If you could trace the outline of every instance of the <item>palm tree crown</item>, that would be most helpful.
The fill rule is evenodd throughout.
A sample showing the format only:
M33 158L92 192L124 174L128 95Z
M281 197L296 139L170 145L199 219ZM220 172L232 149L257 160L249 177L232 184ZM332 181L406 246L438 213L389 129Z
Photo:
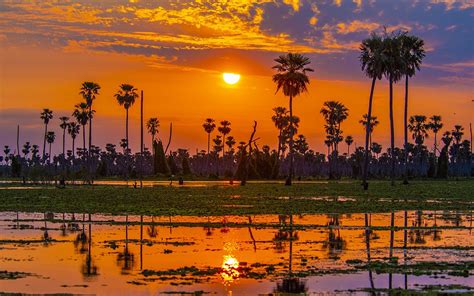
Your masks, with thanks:
M211 133L212 133L216 126L215 121L215 120L211 118L207 118L203 124L204 125L202 125L206 133L210 134Z
M135 102L135 101L139 96L137 92L137 90L133 85L127 84L120 84L118 92L114 95L116 98L118 103L126 109L129 109Z
M94 82L84 82L81 86L80 93L83 97L85 100L88 107L91 108L93 102L96 98L96 95L98 95L101 88L100 85Z
M362 69L367 76L371 78L381 79L385 71L385 58L383 52L384 45L383 38L377 34L373 33L370 37L362 41L360 48L361 52L359 56L359 60L361 64Z
M151 118L146 122L146 126L148 131L152 136L152 140L154 140L155 136L158 132L158 129L160 125L158 118Z
M47 108L44 108L42 112L40 113L40 117L45 125L49 124L49 122L53 117L53 111Z
M414 76L417 70L419 71L421 66L422 60L426 55L424 47L424 41L420 38L416 36L410 35L404 33L400 35L401 48L402 68L402 73L410 77Z
M277 73L273 75L273 80L277 85L276 93L282 88L284 96L296 96L303 92L307 92L307 86L309 83L309 78L306 73L315 71L311 68L307 67L310 63L310 59L300 54L289 53L286 55L281 55L274 61L278 63L272 68L277 70Z

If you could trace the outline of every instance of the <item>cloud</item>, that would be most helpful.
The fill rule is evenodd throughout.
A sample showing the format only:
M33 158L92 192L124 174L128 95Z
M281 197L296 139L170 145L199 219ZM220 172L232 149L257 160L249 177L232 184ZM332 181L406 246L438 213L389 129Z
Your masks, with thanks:
M364 21L355 20L348 23L338 23L337 26L337 32L341 34L347 34L357 32L365 32L363 31L369 32L373 31L381 27L381 25L377 23Z

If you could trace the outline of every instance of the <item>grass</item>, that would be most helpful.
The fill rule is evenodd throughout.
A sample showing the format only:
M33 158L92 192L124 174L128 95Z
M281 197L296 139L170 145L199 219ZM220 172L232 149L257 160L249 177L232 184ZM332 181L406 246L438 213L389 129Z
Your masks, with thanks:
M182 187L160 186L138 189L122 186L88 186L84 185L68 186L65 190L52 187L43 187L32 189L0 189L0 211L55 212L72 212L159 215L196 215L201 216L216 215L276 214L382 212L389 212L393 210L474 210L474 180L453 181L413 181L408 185L398 184L392 187L388 181L377 181L371 182L369 191L361 190L360 181L348 181L321 183L296 183L291 187L273 183L251 183L246 186L228 186ZM325 197L319 200L311 198ZM351 198L346 200L341 197Z

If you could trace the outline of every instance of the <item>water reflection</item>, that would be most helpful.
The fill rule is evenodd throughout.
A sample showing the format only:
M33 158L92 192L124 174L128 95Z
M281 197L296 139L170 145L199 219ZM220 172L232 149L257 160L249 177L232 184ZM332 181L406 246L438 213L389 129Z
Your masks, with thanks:
M121 269L122 274L127 274L133 269L134 265L134 255L129 248L128 226L128 215L126 215L125 228L125 245L123 251L118 254L116 259L117 263L117 264Z
M474 256L473 241L471 234L471 213L457 212L402 211L384 214L372 213L345 215L340 214L312 215L270 215L211 217L174 217L126 216L120 217L94 214L42 213L37 214L19 213L0 213L0 232L4 241L0 263L5 270L29 272L40 277L2 281L2 290L9 292L34 293L74 293L124 294L177 291L193 292L199 290L219 294L232 291L235 295L272 294L348 291L361 291L365 289L420 289L431 284L452 284L472 286L468 278L450 275L446 270L435 277L398 271L381 271L378 265L391 263L401 271L403 265L410 266L419 262L446 262L461 263ZM153 276L143 276L148 269Z

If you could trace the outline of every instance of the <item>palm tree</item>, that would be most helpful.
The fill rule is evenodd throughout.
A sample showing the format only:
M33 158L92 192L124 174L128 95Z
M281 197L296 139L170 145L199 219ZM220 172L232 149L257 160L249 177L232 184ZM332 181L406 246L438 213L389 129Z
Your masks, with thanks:
M63 130L63 148L62 152L64 159L65 157L65 138L66 130L68 126L68 123L69 117L65 116L63 116L59 118L61 122L60 125L60 126Z
M408 93L409 77L413 77L420 68L422 60L425 56L424 41L416 36L410 35L405 33L400 35L401 43L402 72L402 75L405 75L405 92L404 125L404 140L405 156L404 160L405 164L404 180L403 184L408 184L407 167L406 163L408 154L408 125L407 121L408 113Z
M333 146L333 154L330 158L328 154L329 168L329 178L334 178L332 167L333 169L333 164L332 160L336 161L334 164L337 168L338 150L338 143L343 140L341 126L342 121L346 119L348 115L348 110L342 103L335 101L325 101L320 112L323 116L326 122L325 128L327 135L327 139L330 140Z
M202 125L205 131L208 135L207 148L207 168L209 172L209 167L210 149L210 136L213 131L215 128L216 127L215 120L211 118L207 118L203 124L204 125Z
M372 106L375 83L377 79L381 79L385 70L383 47L383 38L374 33L370 37L362 41L360 48L361 52L359 58L362 69L368 77L372 79L372 81L369 99L368 113L367 114L368 122L372 122ZM368 153L369 149L369 139L371 132L369 123L366 127L365 151L363 177L363 182L364 190L368 190L367 176L368 178L368 169L369 157Z
M402 57L402 36L405 34L395 33L389 34L385 31L385 37L383 41L383 49L385 58L384 75L389 81L389 106L390 128L390 133L391 147L390 151L391 159L391 183L393 187L395 184L395 141L393 111L393 84L399 81L404 73L404 65Z
M68 125L67 130L72 139L72 156L74 160L75 154L75 140L80 131L80 125L79 125L75 122L69 122ZM84 142L85 144L85 141Z
M369 126L369 133L370 131L369 138L369 148L372 144L372 136L374 129L379 123L377 116L371 116L370 123L368 123L368 115L366 114L364 114L359 122L359 123L363 125L365 131L366 128L367 130L367 124L371 124Z
M229 121L225 120L224 120L220 122L221 126L219 128L218 126L218 130L222 135L223 139L222 142L223 144L226 143L226 135L230 133L231 129L230 127L231 123ZM225 148L224 150L225 146L224 144L222 148L223 156L224 158Z
M24 155L25 160L27 160L27 155L29 154L30 150L31 147L30 142L27 141L23 146L22 152Z
M159 129L160 124L159 120L156 118L151 118L146 122L146 126L149 133L151 134L152 138L152 147L155 140L155 136L158 132L158 127Z
M84 153L86 150L86 141L85 126L88 122L89 120L89 116L93 113L89 113L87 104L83 102L80 103L75 105L75 109L72 115L76 120L78 124L82 125L83 137L83 147Z
M350 135L348 135L347 137L346 135L345 142L347 145L347 155L351 154L350 153L350 146L352 145L353 141L353 137Z
M40 113L40 117L45 125L44 137L43 150L43 160L45 156L47 136L48 130L48 126L49 122L53 117L53 111L47 108L44 108L42 112Z
M80 93L83 97L85 99L88 110L89 130L89 152L90 152L92 145L92 123L93 113L96 112L92 110L92 106L93 102L96 98L96 95L98 95L101 88L100 85L94 82L83 82L82 87L81 85ZM84 129L83 132L85 133ZM84 149L85 151L85 146Z
M434 135L434 154L436 158L437 146L437 133L443 128L442 117L439 115L432 115L434 116L430 117L430 120L428 124L429 129L433 131Z
M272 116L272 120L274 123L275 127L279 130L278 143L277 156L277 160L279 160L282 149L283 141L283 133L284 129L288 126L289 122L289 119L288 112L285 107L276 107L272 110L276 113Z
M225 142L225 143L228 147L229 148L229 152L232 152L233 151L233 147L236 143L235 138L232 136L228 136Z
M127 146L126 148L128 149L129 142L128 131L128 120L129 116L128 109L134 104L135 100L135 99L139 97L137 90L133 85L127 84L120 84L118 92L113 96L115 96L119 105L124 106L124 107L126 111L126 135L125 139L126 139Z
M337 154L338 151L338 144L342 139L342 135L341 124L348 116L348 110L342 103L335 101L327 101L323 103L323 108L319 111L325 119L326 123L326 131L333 141L334 150Z
M290 171L285 184L290 186L294 171L293 140L294 135L293 130L293 98L304 92L307 92L307 85L310 83L309 78L306 72L310 72L315 71L307 66L310 64L310 59L300 54L294 53L289 53L286 55L282 55L275 59L276 65L272 67L278 72L273 75L273 82L277 84L276 94L281 88L284 95L289 97L290 127L290 139L289 143L290 165Z
M46 136L47 143L49 144L49 151L48 162L50 162L51 158L51 149L52 143L54 143L56 137L54 131L49 131Z
M429 127L426 123L427 118L423 115L415 115L410 117L408 126L407 127L410 132L412 132L412 137L415 142L420 147L423 143L425 138L429 136L427 131Z

